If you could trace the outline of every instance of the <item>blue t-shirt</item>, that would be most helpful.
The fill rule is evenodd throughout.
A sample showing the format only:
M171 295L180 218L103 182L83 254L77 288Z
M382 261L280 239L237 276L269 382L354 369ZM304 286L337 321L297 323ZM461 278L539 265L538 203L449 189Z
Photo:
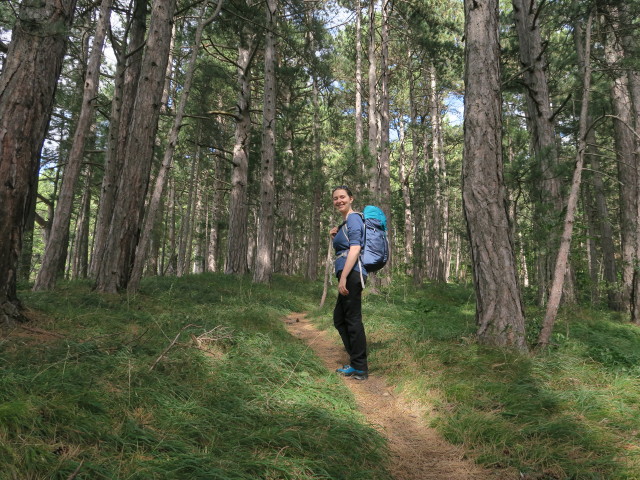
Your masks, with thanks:
M333 244L337 257L335 261L335 273L337 274L343 270L346 263L346 255L351 245L359 245L363 248L364 228L364 223L362 218L358 213L348 215L347 220L341 224L337 233L333 240ZM353 271L360 272L361 263L357 261L353 268ZM361 274L368 275L363 266ZM344 233L346 228L348 236Z

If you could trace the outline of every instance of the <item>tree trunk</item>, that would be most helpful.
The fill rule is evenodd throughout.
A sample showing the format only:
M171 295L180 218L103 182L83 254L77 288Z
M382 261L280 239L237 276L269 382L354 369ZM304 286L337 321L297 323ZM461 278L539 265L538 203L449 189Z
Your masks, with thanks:
M636 142L633 129L632 105L626 72L620 70L619 65L624 56L622 49L618 45L614 36L609 34L605 44L605 57L614 77L611 86L610 93L613 109L613 127L619 188L620 231L622 264L622 301L626 306L630 305L634 269L635 249L637 198L636 194L638 190L635 164L636 160L635 154ZM618 28L614 21L612 27Z
M463 167L463 205L470 240L476 297L476 317L479 341L486 344L513 347L522 351L526 350L524 312L517 280L516 266L506 204L507 199L503 176L501 127L500 62L498 31L498 0L465 0L465 107Z
M374 201L379 201L379 182L378 147L377 102L378 104L377 83L375 45L376 16L375 7L378 0L369 0L369 22L368 55L369 66L368 73L368 152L367 157L369 190L369 194Z
M219 0L217 8L213 15L199 23L196 28L194 44L187 68L179 102L175 112L175 117L168 138L168 144L165 150L162 163L155 180L154 186L147 210L140 240L136 250L135 259L127 289L131 291L137 291L142 276L153 229L166 185L168 176L173 163L173 158L178 141L187 103L191 90L197 61L197 57L201 42L204 28L212 22L220 11L223 0ZM204 18L205 11L204 7L199 18Z
M147 0L135 0L134 9L131 20L128 44L128 48L119 50L114 48L117 60L114 95L111 108L108 140L98 214L96 221L96 230L94 238L94 246L90 269L91 277L96 278L102 263L112 221L118 186L121 177L124 158L124 150L127 140L135 103L145 42L147 4Z
M273 272L273 256L275 221L275 159L276 111L277 89L275 72L277 51L276 39L277 9L277 0L266 0L265 56L264 60L265 68L265 74L261 163L260 214L260 221L258 227L256 266L252 280L257 283L269 283Z
M380 206L387 217L388 227L389 246L393 245L393 232L391 226L393 225L391 205L391 198L390 147L389 139L390 129L390 109L389 86L389 23L391 4L390 0L383 0L382 5L381 48L381 90L380 94L381 106L380 143L379 196ZM394 260L394 249L392 246L389 253L389 268L383 271L387 281L390 281L390 274Z
M400 124L399 129L400 133L399 140L400 145L399 166L398 174L402 194L404 213L404 255L403 260L406 266L406 273L410 275L409 266L413 256L413 222L410 181L413 174L413 168L406 169L407 157L405 149L405 124L403 119L399 119Z
M22 319L16 288L17 272L22 245L22 239L29 201L37 184L40 153L52 110L57 81L61 71L68 33L75 9L75 0L45 0L37 2L26 0L21 3L16 24L0 78L0 177L2 181L0 185L0 286L0 325Z
M247 233L248 213L247 191L251 121L250 117L251 95L251 67L255 46L255 36L250 26L245 24L242 28L240 43L238 47L238 82L239 90L237 104L237 117L235 131L235 143L233 153L233 166L229 213L229 228L227 242L227 253L225 267L225 274L246 274L248 270L247 258L248 250L248 237Z
M73 254L72 275L73 279L87 278L88 272L89 229L90 218L91 196L92 169L89 164L85 169L84 183L78 216L76 221L75 236L75 246Z
M585 157L589 99L591 86L591 67L590 62L591 40L591 27L592 19L591 14L587 21L584 38L584 60L581 64L583 73L583 88L576 159L576 164L566 210L563 232L555 266L553 280L542 328L538 338L538 345L545 348L549 343L562 295L564 278L566 274L576 208L579 196L582 171Z
M58 272L57 268L66 252L73 206L74 192L84 156L86 139L92 124L95 108L95 102L98 92L101 60L106 32L109 27L112 0L102 0L91 52L87 64L81 108L68 159L64 172L62 184L59 197L54 215L50 237L45 249L42 266L37 276L33 287L33 291L52 290L56 284Z
M360 178L365 179L364 144L364 129L363 125L362 104L363 81L362 64L362 0L357 0L355 5L356 23L356 28L355 37L356 45L355 84L355 132L356 154L356 160ZM357 186L360 187L360 181Z
M150 178L150 174L164 80L168 59L172 21L175 8L175 0L154 0L145 52L142 62L140 77L131 124L127 138L122 175L118 187L118 191L103 261L99 269L96 282L96 290L103 292L115 292L127 286L130 276L143 217L144 202Z
M181 219L181 226L179 243L178 262L178 267L177 276L181 277L189 273L191 258L190 252L191 248L192 229L193 219L195 215L194 200L196 196L196 192L198 180L199 163L201 154L200 139L200 134L198 134L198 144L196 148L196 152L192 160L188 184L188 195L185 212Z
M531 147L537 159L536 166L538 170L540 181L534 212L536 224L541 231L540 241L545 243L544 253L539 256L539 303L543 304L547 296L558 247L558 223L562 209L561 186L555 170L558 160L548 83L545 70L546 63L539 25L541 4L539 5L533 0L512 0L515 22L519 43L520 59L524 72L523 78L526 89L527 107L527 118L531 135ZM548 211L554 211L555 215L549 215Z
M312 195L312 203L310 223L311 235L306 276L308 280L316 281L318 274L318 261L320 253L320 239L321 235L320 228L321 224L322 196L323 185L322 176L321 139L319 96L318 79L314 73L313 80L313 91L312 95L313 109L313 123L312 127L313 137L313 156L312 171L310 175Z

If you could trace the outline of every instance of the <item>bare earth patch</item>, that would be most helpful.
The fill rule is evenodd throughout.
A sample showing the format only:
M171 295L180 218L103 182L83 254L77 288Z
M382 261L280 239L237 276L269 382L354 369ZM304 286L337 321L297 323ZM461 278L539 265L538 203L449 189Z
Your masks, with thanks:
M353 393L359 407L369 422L387 438L392 456L390 470L395 480L505 480L518 478L515 474L503 471L492 471L484 469L465 457L463 449L450 444L440 437L438 433L425 422L426 409L407 401L394 393L392 388L387 385L384 377L372 374L367 381L360 381L344 378L344 382ZM302 313L294 313L285 318L285 323L290 334L305 341L331 371L344 364L347 358L342 345L337 343L338 333L332 338L330 332L318 330Z

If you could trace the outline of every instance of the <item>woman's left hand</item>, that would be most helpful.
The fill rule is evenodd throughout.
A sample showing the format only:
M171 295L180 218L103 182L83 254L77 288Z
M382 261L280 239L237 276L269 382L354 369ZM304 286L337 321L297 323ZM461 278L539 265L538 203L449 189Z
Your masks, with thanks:
M344 296L348 295L349 292L346 286L346 278L342 277L341 277L339 281L338 288L340 294Z

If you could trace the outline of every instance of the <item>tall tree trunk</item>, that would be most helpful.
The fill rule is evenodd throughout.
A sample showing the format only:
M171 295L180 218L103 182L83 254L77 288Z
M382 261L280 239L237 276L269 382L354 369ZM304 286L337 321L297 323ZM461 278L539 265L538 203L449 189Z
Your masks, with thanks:
M622 310L624 306L621 301L621 297L618 284L614 241L612 227L609 220L609 212L606 200L603 180L598 159L600 155L596 143L596 129L590 128L586 135L586 142L585 161L590 163L592 171L593 196L595 204L595 210L599 235L604 274L605 290L607 294L608 306L614 310ZM576 49L579 64L584 66L586 62L583 39L584 34L581 24L574 25ZM593 125L592 117L587 117L587 125Z
M265 74L261 162L260 219L258 226L256 266L252 280L257 283L269 283L273 272L273 259L275 220L275 164L276 102L277 98L276 71L275 73L277 50L276 39L277 9L277 0L266 0L265 56L264 60L265 68Z
M168 138L168 144L165 150L162 163L155 180L153 190L147 210L140 240L136 250L134 263L128 285L128 291L137 291L142 276L153 229L157 219L157 213L160 207L169 172L173 163L173 159L183 121L187 103L191 90L197 61L197 57L201 42L204 28L212 22L218 14L222 5L222 0L219 0L215 12L208 18L199 23L196 27L194 46L192 50L186 72L179 102L175 112L175 117ZM204 18L205 8L204 6L199 18Z
M635 168L636 188L635 194L636 200L636 215L634 219L635 231L635 245L632 290L630 298L631 304L631 322L640 325L640 268L636 265L640 257L640 137L640 82L640 69L634 67L634 62L628 62L632 66L627 68L628 85L631 96L633 125L635 136L635 151L633 164ZM638 43L632 34L634 25L632 16L627 3L621 2L619 6L619 20L623 30L620 36L625 58L630 60L637 58Z
M207 271L214 272L218 272L218 261L221 241L220 228L220 224L224 195L222 178L224 174L223 159L215 158L215 163L213 189L214 189L212 203L210 207L210 212L211 216L208 242L207 257Z
M76 279L81 278L87 278L88 272L89 231L91 204L91 193L92 169L89 164L85 169L84 179L84 183L78 216L76 221L75 238L75 246L73 254L72 278Z
M382 0L381 51L381 90L380 94L381 100L380 149L379 192L380 206L387 216L389 243L393 245L393 232L391 228L393 224L391 206L390 142L389 143L390 127L390 109L389 86L389 20L391 5L390 0ZM393 265L393 248L391 248L389 259L390 265ZM389 274L391 268L385 270L387 279L391 279Z
M377 64L375 51L376 11L375 7L378 0L369 0L369 22L368 55L369 66L368 73L368 152L367 156L369 191L369 195L377 202L379 199L379 192L378 137L377 110L378 99L377 88Z
M54 215L50 237L45 249L41 268L37 276L33 287L33 291L50 290L55 287L58 273L58 267L66 251L73 205L74 192L84 156L86 139L92 124L95 108L95 102L98 92L101 60L106 32L109 27L112 0L102 0L91 52L87 64L81 108L68 159L65 169L59 197Z
M127 138L122 175L118 187L118 191L103 261L99 269L96 281L96 290L103 292L114 292L126 287L129 280L143 218L144 203L150 178L150 174L164 80L168 59L172 21L175 8L175 0L154 0L149 28L149 33L144 54L133 114Z
M251 65L255 49L255 35L249 25L243 25L241 32L240 43L238 47L238 86L237 117L235 131L235 143L233 153L233 168L231 186L229 214L229 228L227 242L227 253L225 267L225 274L246 274L248 270L247 258L248 250L248 236L247 232L248 214L248 204L247 195L250 139L251 121L250 117L251 95Z
M612 34L607 36L605 47L605 58L612 70L613 80L611 84L610 94L613 108L613 128L617 168L620 192L619 191L620 229L622 265L622 301L626 306L630 305L631 294L633 279L635 252L636 221L638 181L635 168L636 160L635 154L636 142L633 129L632 103L628 85L627 73L618 66L625 56ZM612 26L617 29L617 22L613 21Z
M578 202L582 172L586 148L586 136L588 129L588 110L591 85L591 66L590 62L591 40L591 29L592 17L590 14L585 28L583 61L581 65L583 74L583 85L582 102L580 114L576 164L566 210L563 232L554 272L553 280L542 328L538 338L538 345L545 348L549 343L562 295L563 285L567 269L576 207Z
M362 93L364 85L363 81L362 64L362 0L356 0L355 8L356 20L356 51L355 80L355 132L356 154L356 159L359 175L363 180L365 177L364 146L364 138ZM357 187L361 187L360 180Z
M515 22L519 43L520 59L524 72L523 78L526 89L527 107L527 118L531 135L531 146L537 160L536 164L540 178L539 189L535 205L535 222L542 231L540 241L545 243L545 248L538 261L539 279L539 303L543 304L547 296L553 272L553 265L558 251L558 224L562 208L561 187L556 172L558 158L548 83L545 70L546 63L540 29L540 9L545 2L538 3L534 0L512 0ZM556 215L549 215L548 211L553 211Z
M320 250L322 198L324 184L323 180L321 150L322 132L321 122L319 81L317 71L317 63L312 65L312 98L313 118L311 127L313 147L312 151L311 172L309 176L309 188L311 192L311 205L309 222L310 240L306 262L305 278L315 281L318 276L318 268L319 258L321 254ZM307 43L308 53L314 58L317 45L313 30L309 30L307 37Z
M411 196L411 185L410 181L413 174L413 168L406 169L408 160L405 149L405 124L402 118L399 121L399 141L400 145L399 166L398 174L402 194L404 213L404 253L403 262L407 265L405 273L410 274L409 267L411 261L413 257L413 220Z
M282 160L283 180L283 188L279 189L280 193L280 217L283 223L281 230L280 251L279 271L287 275L293 275L293 253L292 249L294 230L294 220L295 216L294 207L293 179L294 159L294 127L293 118L285 123L283 135L284 140ZM288 85L283 84L285 109L292 112L292 95L291 90Z
M498 30L498 0L465 0L465 107L463 167L463 205L470 240L476 297L476 317L479 341L486 344L513 347L519 350L526 350L524 312L517 280L516 265L506 203L507 197L503 178L501 120L500 75L500 60Z
M22 240L22 250L20 256L18 271L18 279L27 282L29 281L31 274L31 270L33 250L33 245L35 226L37 216L36 209L37 198L38 180L35 183L31 190L27 204L25 206L26 217Z
M9 324L22 319L16 289L17 271L22 245L22 239L27 212L26 208L37 184L40 154L52 110L57 81L61 71L68 33L75 9L75 0L49 0L37 1L25 0L20 5L17 23L12 33L13 37L8 49L0 80L0 189L0 291L0 324Z
M197 181L196 180L201 147L198 144L191 166L188 184L188 195L185 212L181 217L181 225L179 242L178 261L178 267L177 276L181 277L187 274L191 259L188 253L190 243L192 218L194 214L193 202Z
M133 113L142 64L143 50L145 43L147 8L147 0L135 0L131 22L128 28L129 36L127 48L114 48L117 60L114 95L112 102L108 139L102 185L94 239L94 248L90 268L90 275L95 278L102 263L112 221L118 186L121 176L124 159L124 149L126 145Z
M318 79L314 73L313 80L313 91L312 95L313 109L313 123L312 127L313 141L313 156L312 171L310 175L312 195L312 203L310 224L311 235L306 278L315 281L318 275L318 261L320 253L321 222L322 200L323 183L322 174L320 113Z

